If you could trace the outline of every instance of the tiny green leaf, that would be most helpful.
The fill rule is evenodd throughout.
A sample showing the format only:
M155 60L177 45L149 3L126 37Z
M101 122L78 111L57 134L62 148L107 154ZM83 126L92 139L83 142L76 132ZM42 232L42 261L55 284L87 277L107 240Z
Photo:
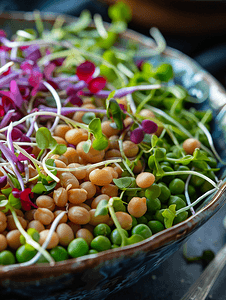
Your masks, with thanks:
M20 199L14 197L12 193L9 195L9 200L8 198L9 202L8 203L12 206L17 209L20 209L21 208L21 204Z
M107 106L107 115L109 119L112 116L115 123L117 127L117 129L122 130L123 128L123 121L124 115L118 103L115 99L110 99Z
M10 187L11 188L1 189L1 193L5 195L7 198L12 191L12 188Z
M64 144L57 144L53 152L54 154L63 155L67 150L67 146Z
M19 179L17 179L12 175L9 173L8 172L8 176L12 182L14 187L18 189L21 189L20 184L18 180Z
M101 120L98 118L94 118L89 124L89 129L91 133L96 137L94 138L101 138L102 136Z
M32 192L38 194L42 194L42 193L47 191L47 190L43 184L39 182L33 187Z
M126 208L121 199L114 199L113 206L115 212L120 211L126 212Z
M83 145L82 147L84 152L87 153L88 153L92 144L91 140L87 140Z
M97 206L95 213L95 216L102 215L107 215L108 213L108 200L101 200Z
M134 182L134 178L130 177L121 177L123 178L113 179L113 181L117 186L118 187L121 189L127 188Z
M45 127L40 127L36 133L36 141L40 149L49 149L47 148L53 149L57 144L56 140L53 138L49 130Z
M158 137L156 135L152 135L151 140L151 146L154 148L158 142Z
M92 146L95 150L99 150L100 151L106 149L108 145L108 140L103 134L103 136L97 139L97 138L93 141Z
M163 218L164 216L164 224L166 228L170 228L173 224L174 219L176 215L176 206L177 205L173 204L168 207L170 208L165 209L162 213Z
M127 243L130 245L137 243L144 240L144 239L141 235L137 234L132 235L130 238L126 238Z
M96 116L95 117L95 113L91 112L88 112L83 115L82 120L85 124L89 124Z

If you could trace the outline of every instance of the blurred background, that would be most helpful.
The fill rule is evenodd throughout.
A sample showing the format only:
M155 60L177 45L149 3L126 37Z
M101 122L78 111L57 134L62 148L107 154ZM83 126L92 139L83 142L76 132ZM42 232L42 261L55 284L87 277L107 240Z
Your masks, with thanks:
M175 48L195 59L225 85L226 82L224 74L226 69L226 1L222 0L124 0L125 3L129 4L132 10L133 18L128 27L149 36L149 29L154 26L158 27L166 39L168 46ZM82 10L87 9L93 14L100 13L105 21L109 21L107 11L109 5L115 3L116 0L35 0L2 0L0 3L0 11L28 11L39 10L45 12L51 12L75 16L79 16Z
M219 0L211 1L203 0L125 0L122 1L130 5L133 15L133 19L129 24L129 28L149 36L149 29L154 26L159 28L166 40L168 46L175 48L195 59L199 64L213 75L226 87L226 2ZM198 263L192 264L188 264L183 257L182 248L174 254L149 276L143 277L135 284L131 287L109 296L107 300L141 299L142 300L161 300L165 299L174 300L179 300L200 275L205 267ZM0 0L0 12L9 11L29 11L38 10L46 13L51 12L75 16L79 16L84 9L88 9L93 14L98 13L102 16L104 21L109 21L108 16L108 6L117 1L106 0L19 0ZM204 250L210 249L216 254L226 242L226 231L223 225L223 220L226 214L226 207L223 207L214 217L197 231L189 240L187 244L188 250L188 254L192 256L200 256ZM218 300L226 300L226 294L224 286L226 268L224 269L218 281L216 282L207 299Z

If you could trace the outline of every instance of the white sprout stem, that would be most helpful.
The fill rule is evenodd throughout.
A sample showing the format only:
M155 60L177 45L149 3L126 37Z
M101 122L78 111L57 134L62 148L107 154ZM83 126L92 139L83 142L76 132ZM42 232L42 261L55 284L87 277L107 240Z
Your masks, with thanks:
M6 63L5 65L0 68L0 75L8 70L10 66L11 67L13 64L14 66L14 62L11 61L11 62Z
M133 114L135 114L137 109L136 110L136 106L134 102L133 98L131 94L129 94L125 97L127 98L131 109Z
M18 144L16 145L27 146L37 146L37 143L31 142L13 142L13 145ZM4 144L6 144L5 140L3 143Z
M118 69L128 77L131 78L133 78L134 74L134 73L123 64L122 63L118 63L117 66Z
M215 188L219 189L219 188L215 182L208 177L202 174L195 171L174 171L172 172L167 172L163 175L165 176L170 175L177 175L175 174L179 175L188 174L195 175L204 179L214 186Z
M68 212L66 211L62 211L56 218L52 224L50 228L49 232L46 239L41 248L44 250L46 249L50 241L55 230L63 216ZM16 266L28 266L33 264L36 263L41 256L41 254L43 253L39 252L29 261L24 263L22 263ZM50 264L54 265L54 262L51 262Z
M192 175L190 174L187 179L185 185L185 197L188 205L191 205L190 197L188 192L188 188L190 180ZM194 216L195 212L195 211L193 207L190 207L191 212ZM195 168L192 168L192 172L194 169Z
M57 114L60 115L61 113L61 101L59 96L55 89L47 82L44 81L43 83L46 87L51 93L56 103L57 107ZM58 124L60 119L58 116L55 119L55 120L50 130L51 131L53 131Z
M67 123L68 123L76 127L78 126L79 127L88 130L88 125L74 121L69 118L62 115L58 115L57 113L51 112L43 111L41 112L35 112L28 115L19 120L12 123L12 125L13 127L18 125L24 122L28 119L34 116L42 116L47 115L57 117L57 116L63 120ZM0 129L0 132L6 132L4 131L8 130L9 125L5 127Z
M60 179L50 172L46 165L46 161L49 157L54 151L56 149L54 149L48 153L47 154L43 159L43 160L42 162L44 171L55 181L58 182L60 181Z
M96 28L100 36L105 39L108 37L108 34L103 24L103 21L101 15L97 14L95 14L93 18Z
M24 161L25 169L25 182L27 183L29 180L29 174L28 161L26 161L28 160Z
M18 219L15 211L13 210L15 209L10 209L15 223L18 229L25 238L26 242L32 246L38 251L40 251L43 256L50 262L54 263L54 261L53 259L48 252L44 249L35 241L32 238L23 228Z
M87 169L89 170L91 168L95 168L100 166L109 164L114 163L121 162L124 160L120 159L116 159L114 160L110 160L104 161L97 163L83 166L75 168L61 168L52 166L48 166L52 169L59 171L67 171L71 172L74 171Z
M211 135L204 124L200 122L198 122L198 125L200 128L205 134L207 138L211 149L216 158L223 164L226 165L226 162L223 161L217 152L214 146L213 140Z
M193 137L190 133L190 132L185 129L182 125L167 114L163 111L157 108L147 105L146 106L148 107L154 112L162 116L171 122L175 125L184 133L190 138L194 138ZM212 155L212 152L206 147L201 143L201 148L205 150L205 151L211 155Z
M152 27L149 32L150 32L150 35L154 38L157 45L157 49L155 50L159 53L161 53L165 50L166 46L166 42L163 36L159 30L158 28L154 27Z
M10 150L11 151L14 153L14 149L12 143L12 139L10 137L12 130L13 129L12 122L10 122L7 132L7 142L6 142L8 146L8 147ZM11 143L10 141L11 139Z
M11 55L10 56L11 60L18 58L17 57L18 47L16 47L11 50Z
M4 162L6 163L0 163L0 166L7 166L11 164L8 162Z
M208 191L204 194L195 200L194 202L187 206L176 211L176 215L180 214L181 212L185 211L190 208L194 206L200 202L200 201L213 193L219 189L217 188L213 188L215 189L212 189Z

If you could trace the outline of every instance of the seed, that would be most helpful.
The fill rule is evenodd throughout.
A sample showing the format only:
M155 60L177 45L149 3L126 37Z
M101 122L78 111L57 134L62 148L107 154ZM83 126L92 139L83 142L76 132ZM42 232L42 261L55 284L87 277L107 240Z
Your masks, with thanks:
M108 170L104 169L96 169L92 171L89 176L90 181L94 184L100 186L106 185L112 182L113 176L112 177L112 172Z
M79 206L75 206L70 208L68 213L68 217L70 221L76 224L80 224L81 225L89 223L90 219L90 215L88 211L84 208Z
M186 139L183 143L183 148L187 154L188 154L192 155L196 148L200 149L201 145L201 144L198 140L193 138L188 138L190 139Z
M142 217L147 211L146 199L145 197L141 198L137 197L133 197L130 201L127 207L129 214L137 218Z
M48 245L46 248L49 249L51 249L57 246L59 242L59 238L56 232L53 232L52 236ZM39 241L40 245L44 245L43 244L47 238L47 237L49 233L49 229L47 229L41 232L40 233L40 237Z
M137 185L141 188L147 188L151 186L155 181L155 176L151 173L147 172L143 172L141 173L136 177L136 181Z

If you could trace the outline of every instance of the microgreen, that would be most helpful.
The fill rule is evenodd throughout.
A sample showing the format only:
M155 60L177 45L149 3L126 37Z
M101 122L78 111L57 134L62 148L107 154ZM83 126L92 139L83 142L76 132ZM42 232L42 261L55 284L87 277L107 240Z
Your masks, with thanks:
M93 142L92 143L93 148L97 150L103 150L108 146L108 142L107 138L103 135L101 127L101 120L98 118L94 118L89 124L89 131L93 134L95 138Z
M111 100L107 101L107 115L109 118L112 117L116 125L117 129L122 130L123 128L123 120L125 116L125 115L121 109L118 103L115 99L109 99Z
M172 205L170 205L169 208L165 209L162 213L163 218L164 216L164 224L166 228L170 228L172 226L174 219L176 215L176 205L174 204Z

